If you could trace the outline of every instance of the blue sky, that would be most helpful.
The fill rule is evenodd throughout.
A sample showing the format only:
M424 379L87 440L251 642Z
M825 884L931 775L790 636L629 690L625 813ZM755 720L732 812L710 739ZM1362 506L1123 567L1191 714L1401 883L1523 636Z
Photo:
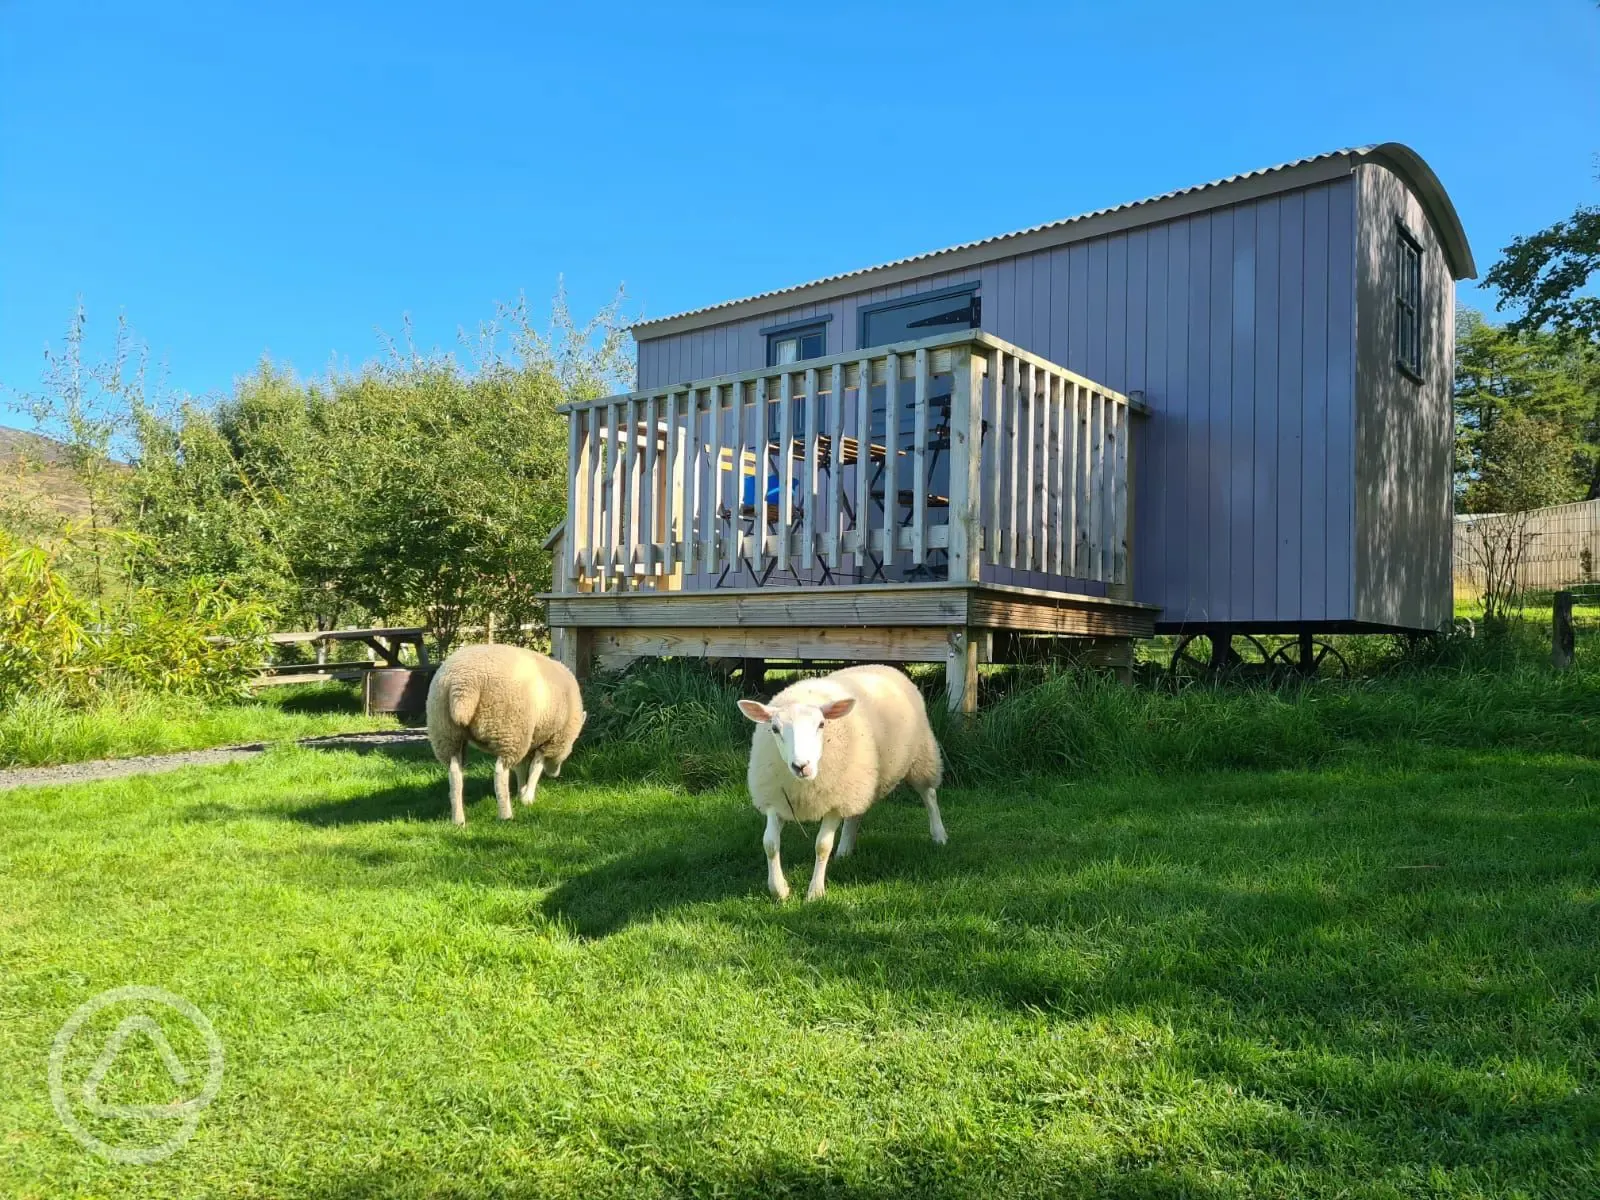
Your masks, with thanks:
M100 347L123 312L180 392L217 393L267 354L308 374L377 356L377 328L398 332L407 313L422 347L444 347L521 291L542 309L562 273L580 316L626 284L629 312L658 315L1058 218L1343 145L1400 139L1428 159L1455 199L1482 268L1508 240L1600 199L1600 13L1589 0L1350 0L1336 5L1128 3L496 4L342 3L247 5L0 0L0 386L29 388L81 296Z

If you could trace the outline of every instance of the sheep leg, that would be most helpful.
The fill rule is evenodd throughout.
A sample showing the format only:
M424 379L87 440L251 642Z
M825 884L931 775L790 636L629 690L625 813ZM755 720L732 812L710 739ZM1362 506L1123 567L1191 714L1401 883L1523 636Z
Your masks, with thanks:
M921 794L928 812L929 819L930 835L934 843L942 845L947 843L947 834L943 824L936 796L936 789L932 787L922 789Z
M451 754L448 762L449 796L452 823L462 827L466 822L464 806L464 758L465 748L461 747Z
M835 853L836 857L841 858L849 856L853 851L861 818L859 816L848 818L843 822Z
M494 789L500 820L511 820L513 815L510 792L510 779L511 769L504 759L496 758L494 769Z
M525 806L533 804L538 783L544 771L545 761L542 755L534 755L519 766L519 799L521 804Z
M763 839L763 846L767 861L769 891L780 901L787 900L789 893L789 888L783 874L779 854L783 819L774 812L769 812Z
M813 873L806 896L808 902L822 898L825 893L825 876L827 864L834 848L835 836L841 825L841 820L836 816L827 816L821 822L815 845L815 860Z

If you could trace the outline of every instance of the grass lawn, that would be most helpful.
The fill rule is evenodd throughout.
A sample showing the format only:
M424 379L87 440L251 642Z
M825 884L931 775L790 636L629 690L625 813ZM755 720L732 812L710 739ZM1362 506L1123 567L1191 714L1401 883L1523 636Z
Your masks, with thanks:
M942 797L950 845L931 845L920 804L901 794L867 817L856 857L835 863L824 903L776 905L765 895L760 826L738 778L649 781L623 752L590 742L510 825L495 821L485 762L476 759L467 829L448 825L442 772L425 757L280 748L250 763L86 787L0 794L0 1195L11 1196L225 1197L844 1196L1588 1196L1600 1194L1600 707L1592 677L1545 710L1532 689L1476 743L1422 719L1391 740L1330 734L1313 768L1094 770L950 787ZM46 1059L58 1027L91 995L132 982L170 988L206 1012L226 1047L225 1082L188 1146L157 1166L113 1166L89 1155L61 1129L46 1090ZM114 1084L126 1103L159 1101L164 1067L146 1052ZM802 889L810 850L793 826L784 845L791 884ZM1336 708L1325 692L1273 703L1312 705L1310 721ZM1139 700L1193 715L1203 699ZM85 1078L94 1040L67 1076Z
M331 683L267 689L245 702L211 704L198 700L136 694L110 695L92 708L72 709L48 697L22 702L0 713L0 768L166 753L235 744L289 740L301 737L393 727L392 718L361 716L359 700L347 684Z

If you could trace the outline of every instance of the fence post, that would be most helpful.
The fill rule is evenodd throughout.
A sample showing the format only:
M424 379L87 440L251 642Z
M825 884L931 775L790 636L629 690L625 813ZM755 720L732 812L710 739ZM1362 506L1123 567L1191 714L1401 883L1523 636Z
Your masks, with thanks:
M1575 635L1573 621L1574 594L1570 591L1558 591L1553 598L1552 663L1556 670L1565 670L1571 668L1575 657Z

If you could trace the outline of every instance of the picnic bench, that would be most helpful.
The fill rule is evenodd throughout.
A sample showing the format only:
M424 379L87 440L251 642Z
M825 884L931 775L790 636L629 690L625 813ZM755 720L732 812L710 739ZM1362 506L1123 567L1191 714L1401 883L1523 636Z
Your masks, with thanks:
M267 664L254 682L257 687L285 685L335 679L357 679L375 667L398 668L403 666L401 655L407 645L415 648L417 666L427 667L429 663L424 627L388 627L278 633L269 636L268 641L275 646L288 646L320 643L326 645L341 642L360 642L369 649L369 660L365 662L334 662Z

